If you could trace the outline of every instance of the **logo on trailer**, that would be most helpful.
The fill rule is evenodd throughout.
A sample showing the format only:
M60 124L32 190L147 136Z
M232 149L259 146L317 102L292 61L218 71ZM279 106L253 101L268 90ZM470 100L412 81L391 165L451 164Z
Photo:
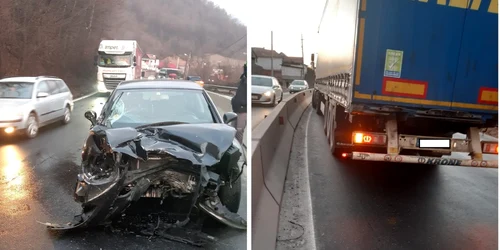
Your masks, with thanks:
M456 165L460 165L462 164L462 160L450 159L432 158L427 158L425 164L434 165L449 165L451 166ZM420 158L419 161L420 163Z

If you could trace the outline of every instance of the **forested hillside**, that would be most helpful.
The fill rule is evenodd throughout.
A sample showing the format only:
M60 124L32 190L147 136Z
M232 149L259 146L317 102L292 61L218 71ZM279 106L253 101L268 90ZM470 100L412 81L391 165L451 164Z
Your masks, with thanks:
M217 7L211 2L206 0L150 0L146 1L136 0L90 0L86 1L72 0L0 0L0 21L2 25L0 32L0 77L15 75L54 75L62 77L71 85L84 87L91 86L95 77L95 68L92 61L101 39L130 39L137 40L145 52L165 56L192 52L194 56L210 53L218 53L225 56L244 59L243 51L246 51L246 38L236 42L246 34L246 27L228 15L224 10Z

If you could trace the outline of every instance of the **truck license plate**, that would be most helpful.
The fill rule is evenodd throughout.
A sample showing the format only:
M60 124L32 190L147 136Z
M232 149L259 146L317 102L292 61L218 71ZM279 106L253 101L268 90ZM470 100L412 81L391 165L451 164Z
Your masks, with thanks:
M418 147L421 148L430 148L443 149L447 149L451 148L451 140L449 139L419 139L417 142Z

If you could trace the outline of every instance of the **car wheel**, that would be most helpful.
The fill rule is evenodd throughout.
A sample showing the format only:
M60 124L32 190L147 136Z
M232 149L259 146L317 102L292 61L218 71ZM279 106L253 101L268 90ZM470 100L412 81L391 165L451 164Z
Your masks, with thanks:
M68 124L71 120L71 111L69 107L70 106L66 106L63 118L63 124Z
M240 176L231 186L228 184L220 187L219 191L218 196L222 204L231 212L236 213L239 211L241 201L242 177ZM207 217L207 219L204 224L209 227L215 227L219 228L222 227L226 227L226 225L218 221L211 217Z
M30 139L34 138L37 136L39 128L39 126L38 122L34 113L30 113L30 114L27 121L26 132L25 132L27 137Z
M281 93L280 102L283 100L283 93Z

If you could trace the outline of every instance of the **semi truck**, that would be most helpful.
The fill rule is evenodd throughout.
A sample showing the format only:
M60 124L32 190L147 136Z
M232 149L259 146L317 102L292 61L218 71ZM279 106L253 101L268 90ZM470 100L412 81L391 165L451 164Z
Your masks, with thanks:
M101 40L94 63L97 67L97 90L102 93L110 92L115 89L118 84L123 81L128 80L140 79L142 75L142 70L141 65L143 53L136 40Z
M312 98L312 106L320 116L324 116L324 129L332 154L341 159L422 164L498 168L498 143L496 138L481 139L481 129L498 126L498 0L460 0L328 0L325 5L318 32L318 51L315 70L316 76ZM314 62L314 53L311 57Z

